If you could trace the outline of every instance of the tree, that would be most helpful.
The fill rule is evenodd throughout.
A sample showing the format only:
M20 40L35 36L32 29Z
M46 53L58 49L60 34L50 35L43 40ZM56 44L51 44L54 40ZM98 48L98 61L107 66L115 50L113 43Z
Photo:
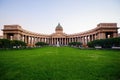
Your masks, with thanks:
M4 39L0 39L0 48L6 49L7 48L13 48L15 45L16 48L20 48L26 46L26 43L22 41L16 40L12 40Z
M26 45L26 43L22 41L18 40L12 40L11 43L12 48L15 46L17 48L25 47Z
M113 46L117 46L118 47L119 46L120 48L120 37L116 37L118 38L113 38L105 39L95 40L87 43L88 46L90 47L101 46L103 48L111 48Z
M6 48L4 49L9 48L10 48L10 40L6 39L0 39L0 48Z
M44 46L49 45L47 43L43 42L38 42L34 44L37 46Z
M82 45L82 43L80 42L71 42L67 45L72 46L74 46L78 47Z

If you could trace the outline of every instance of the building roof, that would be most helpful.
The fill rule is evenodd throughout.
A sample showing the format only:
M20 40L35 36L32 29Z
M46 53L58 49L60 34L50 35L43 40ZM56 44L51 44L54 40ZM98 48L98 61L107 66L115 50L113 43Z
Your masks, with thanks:
M56 30L63 30L62 26L61 26L59 22L55 29Z

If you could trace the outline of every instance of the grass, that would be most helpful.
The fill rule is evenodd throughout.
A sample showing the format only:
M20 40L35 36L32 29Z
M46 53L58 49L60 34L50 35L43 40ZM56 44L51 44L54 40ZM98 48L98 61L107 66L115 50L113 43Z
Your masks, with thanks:
M116 50L82 50L74 48L66 47L46 47L42 48L31 49L21 50L1 50L0 53L0 80L120 80L120 51Z

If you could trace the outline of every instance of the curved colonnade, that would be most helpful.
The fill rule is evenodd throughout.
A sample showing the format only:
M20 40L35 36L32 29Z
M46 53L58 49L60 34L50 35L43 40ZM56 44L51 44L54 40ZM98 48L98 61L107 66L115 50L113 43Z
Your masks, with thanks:
M6 39L15 40L19 40L23 41L29 45L27 46L35 46L35 43L38 42L45 42L51 45L56 45L59 40L59 44L62 45L68 45L68 43L73 42L82 42L85 46L87 43L88 42L99 39L103 39L107 38L118 37L118 30L117 23L101 23L99 24L98 24L96 28L83 32L74 34L69 34L63 33L63 29L61 25L59 23L57 26L55 30L55 33L47 35L48 34L40 34L28 31L22 28L21 26L17 25L4 25L4 29L2 29L3 31L3 37Z

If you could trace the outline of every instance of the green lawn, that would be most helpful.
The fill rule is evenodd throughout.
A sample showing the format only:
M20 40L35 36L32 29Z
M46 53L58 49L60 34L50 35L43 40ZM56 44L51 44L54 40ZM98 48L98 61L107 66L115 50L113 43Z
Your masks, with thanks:
M116 50L83 50L74 48L66 47L44 47L42 48L31 49L23 50L0 50L0 80L120 80L120 51Z

